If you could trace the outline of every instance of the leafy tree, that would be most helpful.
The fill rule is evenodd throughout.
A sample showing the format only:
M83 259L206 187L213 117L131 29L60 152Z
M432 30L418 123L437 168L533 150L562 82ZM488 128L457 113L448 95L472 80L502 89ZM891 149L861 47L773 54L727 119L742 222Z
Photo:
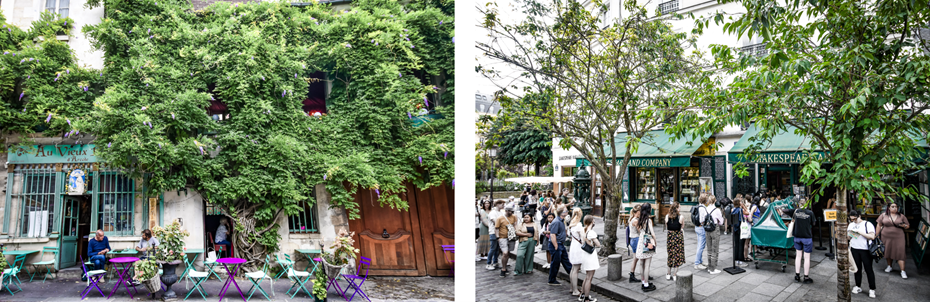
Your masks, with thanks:
M72 36L73 19L67 18L56 18L56 15L43 11L38 19L32 22L31 26L26 32L7 22L0 14L0 49L3 53L0 57L0 129L24 134L43 132L47 135L84 136L76 129L71 127L70 123L80 121L91 112L94 98L103 92L104 80L97 71L80 67L72 51L66 42L60 41L55 37L60 34Z
M447 104L452 96L453 17L425 4L410 10L390 0L354 0L352 9L335 12L329 5L315 4L299 7L281 1L240 4L217 3L194 13L188 0L88 0L89 7L103 6L107 16L101 23L83 28L96 47L105 51L105 76L109 84L106 93L95 101L91 119L76 125L97 135L99 158L136 176L146 174L148 194L190 187L198 189L208 201L222 207L237 224L232 236L238 256L251 260L250 266L278 248L277 218L299 212L303 202L313 203L312 188L321 182L332 195L331 207L345 207L350 219L358 218L358 207L352 195L373 188L382 206L405 210L408 206L402 198L407 181L420 189L449 184L454 174L453 113L450 106L435 107L427 98L444 89ZM310 82L332 81L325 116L309 116L301 108ZM445 116L417 127L412 126L411 115L426 104ZM228 119L213 121L204 110L219 101L228 108ZM428 79L444 75L449 79L436 83ZM313 76L318 71L326 72L325 78Z
M605 186L606 214L605 231L607 238L601 254L615 254L616 232L622 194L622 181L632 153L642 144L656 144L647 132L661 125L675 115L689 108L688 88L706 81L706 74L700 65L699 54L688 52L695 39L687 34L674 32L667 21L652 16L634 1L625 1L624 6L629 13L619 20L602 20L607 7L603 1L593 1L588 8L576 0L546 2L533 0L515 2L524 16L513 25L504 19L495 2L477 8L483 15L482 27L489 33L489 42L479 42L476 48L495 62L501 62L516 70L516 77L482 66L477 69L486 77L495 81L503 90L497 94L505 113L499 118L510 119L505 124L524 119L532 126L561 138L560 146L564 148L574 147L587 159ZM630 133L631 140L616 141L614 137L621 130Z
M495 125L495 129L492 129L494 145L498 146L498 158L503 165L534 164L536 175L539 175L541 167L550 162L552 157L551 142L550 133L533 127L525 122L519 123L509 126L504 125L499 122ZM495 121L504 121L502 118Z
M718 68L732 78L732 83L717 82L719 89L707 93L700 100L706 107L701 118L694 114L681 115L680 120L686 122L707 118L707 122L698 127L697 133L712 133L727 125L753 121L761 131L754 145L744 156L752 160L764 144L777 133L795 127L796 133L810 139L812 149L823 151L823 158L807 156L802 164L802 181L816 189L813 198L817 201L828 187L836 187L838 213L835 237L837 242L837 300L849 301L847 214L847 194L853 191L866 199L896 193L905 198L922 198L913 187L896 188L883 181L883 176L899 182L907 171L926 168L927 157L916 146L916 140L926 139L930 126L927 115L930 84L930 33L927 28L930 23L930 12L927 1L803 1L725 0L721 3L739 2L747 13L734 16L717 13L711 17L729 34L764 37L768 54L756 57L746 54L737 54L727 45L712 45ZM698 31L710 25L710 17L697 21ZM746 175L745 165L736 165L740 175Z

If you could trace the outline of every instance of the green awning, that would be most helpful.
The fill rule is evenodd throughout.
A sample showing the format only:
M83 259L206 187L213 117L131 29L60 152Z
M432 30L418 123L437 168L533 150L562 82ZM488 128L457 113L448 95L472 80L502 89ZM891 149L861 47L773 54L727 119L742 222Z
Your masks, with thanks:
M757 154L758 158L752 161L743 158L743 152L756 142L749 140L755 136L761 131L753 123L747 130L740 139L728 152L728 158L730 162L745 162L775 164L794 163L800 163L806 156L810 156L807 152L811 147L810 140L802 136L795 134L796 127L791 126L787 126L787 131L776 134L769 142L763 142L762 151ZM814 156L823 157L823 152L812 152Z
M702 138L701 142L692 142L682 139L672 142L672 136L668 134L663 130L654 130L646 133L642 139L637 150L632 154L629 167L685 167L690 166L690 161L691 157L701 146L707 139L709 135ZM628 133L620 133L615 136L615 146L619 152L614 160L619 161L625 152L625 145L628 139ZM576 160L576 166L586 165L590 165L586 159L581 158ZM610 154L611 150L609 146L605 150L606 154Z
M728 152L728 158L730 162L745 162L771 164L780 164L799 163L808 156L814 156L820 159L824 158L824 152L818 151L807 153L811 148L810 140L795 133L796 127L788 126L785 132L779 133L772 138L770 142L763 142L763 146L756 159L751 161L746 159L742 156L745 150L749 148L753 143L750 139L758 134L760 130L753 123L737 143ZM930 148L926 140L921 134L909 133L908 136L915 140L916 147L925 150Z

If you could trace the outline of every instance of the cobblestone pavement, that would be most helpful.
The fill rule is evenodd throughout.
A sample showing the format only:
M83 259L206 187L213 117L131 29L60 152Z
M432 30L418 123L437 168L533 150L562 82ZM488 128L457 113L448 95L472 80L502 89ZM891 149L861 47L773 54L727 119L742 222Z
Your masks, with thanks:
M815 249L812 254L810 275L815 284L803 284L794 282L794 251L790 251L786 271L781 272L781 264L761 262L758 268L751 264L743 269L747 271L733 276L725 272L712 276L705 270L695 271L693 264L695 258L697 239L693 228L684 229L686 261L679 271L693 271L693 297L696 301L836 301L837 275L836 262L826 257L827 251ZM666 234L662 225L655 227L659 249L653 258L650 273L658 290L644 294L638 283L629 283L629 274L632 258L623 246L617 250L623 255L622 270L622 280L608 282L606 257L601 258L601 268L595 272L594 290L600 294L628 301L673 301L675 294L675 282L665 280L667 268ZM909 279L902 279L896 264L892 273L885 273L885 261L873 265L877 286L876 291L877 299L869 299L867 293L852 295L852 301L930 301L930 274L918 274L912 258L908 255L906 266ZM482 289L503 279L510 279L515 277L500 278L498 274L488 272L484 267L484 262L478 262L476 284L478 301L489 301L493 299L482 293ZM718 270L732 266L732 235L720 235ZM538 251L534 260L538 268L545 263L545 251ZM624 245L625 237L624 226L619 226L618 231L619 245ZM603 224L601 219L596 219L595 228L599 234L603 234ZM538 269L534 278L541 278L539 286L546 287L544 278ZM531 291L544 292L545 288L540 289L534 283ZM706 249L703 256L706 265L708 257ZM863 288L869 285L863 276ZM814 246L820 245L815 237ZM824 240L824 247L830 243ZM850 282L854 285L851 273ZM638 276L642 269L637 269Z
M454 279L442 277L433 278L427 277L407 277L397 278L371 277L361 286L374 302L412 301L425 302L454 300ZM0 301L30 301L53 301L57 302L88 301L126 302L131 301L161 301L161 292L153 299L147 295L144 288L140 286L138 294L133 293L135 299L131 299L122 286L109 301L94 290L82 301L79 293L83 290L86 284L77 280L68 280L56 281L50 280L45 283L41 282L23 282L23 291L12 296L4 289L0 296ZM314 301L302 291L293 298L285 293L292 284L284 277L274 282L274 296L269 290L271 286L267 279L262 283L271 301ZM203 282L208 301L215 301L224 283L215 279ZM181 301L188 292L183 280L172 286ZM223 301L241 301L241 297L232 285ZM329 291L328 301L344 301L333 286ZM239 286L245 294L252 283L246 280L236 280ZM115 283L111 281L100 287L105 294L109 294ZM257 291L252 297L252 301L269 301ZM203 300L197 291L190 296L189 301ZM367 301L362 297L357 295L352 301ZM339 282L344 290L347 284L345 281ZM349 290L350 295L354 290Z
M533 274L514 276L510 273L505 277L500 277L500 270L486 270L486 261L476 262L476 277L475 282L476 294L475 301L479 302L490 301L578 301L575 297L571 295L571 287L567 280L560 279L561 286L551 286L547 284L548 274L536 269ZM592 295L599 301L617 301L596 293L592 291ZM512 265L509 271L513 270Z

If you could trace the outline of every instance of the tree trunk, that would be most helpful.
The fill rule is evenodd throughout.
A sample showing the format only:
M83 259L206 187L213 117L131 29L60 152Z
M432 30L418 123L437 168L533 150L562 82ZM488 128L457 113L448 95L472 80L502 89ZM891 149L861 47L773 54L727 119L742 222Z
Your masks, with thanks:
M616 242L618 241L617 232L619 221L619 215L623 205L622 201L623 191L622 181L627 170L629 159L631 152L627 152L626 157L620 169L619 175L614 176L606 182L607 184L604 196L605 212L604 217L605 231L605 242L602 242L600 255L605 256L617 253L616 250Z
M850 296L849 271L849 262L850 256L847 252L848 250L847 221L847 188L838 188L837 193L837 198L836 207L838 208L837 219L835 223L834 238L836 238L836 260L838 272L837 277L837 301L842 301L849 302L851 298Z
M541 176L540 171L540 167L541 167L540 163L534 163L535 173L536 176Z

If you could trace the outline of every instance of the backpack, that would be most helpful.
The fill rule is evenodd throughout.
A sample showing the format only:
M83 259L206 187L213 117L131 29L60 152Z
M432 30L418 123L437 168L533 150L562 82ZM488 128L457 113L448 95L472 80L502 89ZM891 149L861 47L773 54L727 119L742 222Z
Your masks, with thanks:
M713 220L711 213L716 210L719 209L715 207L715 209L708 212L706 216L704 217L704 221L706 222L710 221L710 223L705 223L703 226L706 232L714 232L716 229L716 224Z
M696 206L691 208L691 219L692 223L696 226L701 226L699 212L699 208L700 207ZM703 205L699 206L703 208Z

